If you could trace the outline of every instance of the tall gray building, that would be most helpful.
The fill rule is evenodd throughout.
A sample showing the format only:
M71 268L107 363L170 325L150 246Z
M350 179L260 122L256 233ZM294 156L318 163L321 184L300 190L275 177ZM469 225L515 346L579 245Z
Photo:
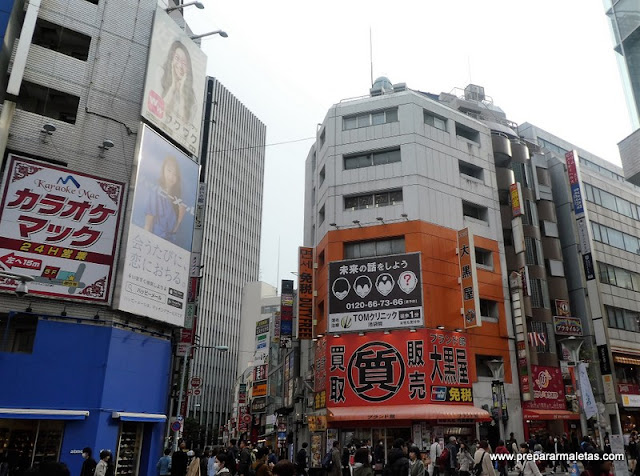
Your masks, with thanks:
M197 334L200 346L228 345L231 351L221 354L212 349L200 349L195 353L191 375L202 377L203 385L202 394L189 400L189 414L206 426L205 439L210 438L228 418L239 353L242 291L245 284L258 279L265 156L266 126L245 106L215 78L208 78L204 118L201 180L207 184L207 194L202 255L202 276L200 288Z

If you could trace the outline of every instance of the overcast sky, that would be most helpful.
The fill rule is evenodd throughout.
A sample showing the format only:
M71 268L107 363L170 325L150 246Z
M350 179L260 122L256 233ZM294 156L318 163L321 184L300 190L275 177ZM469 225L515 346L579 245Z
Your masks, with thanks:
M464 87L470 82L483 86L487 95L516 123L530 122L613 163L620 164L617 143L632 132L602 0L472 0L367 2L352 0L312 2L274 0L268 1L224 1L202 0L206 9L187 8L184 15L195 34L221 28L229 33L227 40L215 35L201 41L208 58L207 74L216 77L267 125L267 138L260 279L274 285L278 280L278 244L280 240L279 279L296 279L290 272L297 270L297 249L302 243L304 182L304 163L313 139L281 145L268 145L314 137L316 129L331 105L342 99L366 95L370 84L369 29L373 29L373 77L386 76L394 83L405 82L409 88L436 93Z

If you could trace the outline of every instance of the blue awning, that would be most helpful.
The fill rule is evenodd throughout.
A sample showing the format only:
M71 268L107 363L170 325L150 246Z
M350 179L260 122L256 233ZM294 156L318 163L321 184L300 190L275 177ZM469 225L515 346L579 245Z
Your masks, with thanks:
M117 419L124 421L142 422L159 423L166 421L167 417L163 414L140 413L122 412L112 412L112 418Z
M83 410L68 410L46 409L11 408L0 408L0 418L9 419L32 419L39 420L43 419L54 420L83 420L89 416L89 411Z

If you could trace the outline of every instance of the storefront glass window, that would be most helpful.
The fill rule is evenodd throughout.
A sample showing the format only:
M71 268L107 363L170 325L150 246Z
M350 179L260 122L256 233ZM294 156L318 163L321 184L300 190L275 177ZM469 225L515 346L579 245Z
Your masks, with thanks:
M4 460L8 463L9 474L19 474L33 466L37 467L44 462L58 461L64 426L64 421L48 420L20 420L0 419L0 460Z

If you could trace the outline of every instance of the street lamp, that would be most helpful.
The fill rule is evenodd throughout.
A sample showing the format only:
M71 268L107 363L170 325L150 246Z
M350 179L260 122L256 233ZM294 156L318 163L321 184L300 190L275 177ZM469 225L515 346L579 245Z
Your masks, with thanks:
M206 33L197 35L190 36L190 39L194 40L199 39L217 34L224 38L228 38L228 34L225 31L221 30L217 30Z
M11 279L15 281L18 281L18 285L16 286L15 293L18 297L24 297L28 292L27 283L32 281L35 279L31 276L29 276L2 270L0 273L0 277Z
M559 342L566 347L570 354L571 363L570 361L568 366L573 367L573 380L575 384L575 392L577 397L581 399L582 398L579 379L579 375L576 375L576 369L580 359L579 356L580 350L584 342L582 339L577 339L574 335L565 339L560 340ZM586 416L583 409L578 408L579 410L580 419L582 435L587 435L588 428L587 425Z
M504 385L504 361L501 359L494 359L485 362L485 363L492 373L492 387L495 386L497 394L498 412L498 417L499 433L500 439L504 441L504 428L502 406L503 406L502 395L502 388Z
M188 357L192 350L201 349L214 349L221 352L225 352L229 350L229 347L225 345L209 346L201 346L197 344L188 344L185 349L185 354L183 358L183 363L182 370L180 376L180 387L177 410L177 414L181 411L182 407L182 402L184 394L184 383L186 372ZM178 436L179 430L174 432L174 451L177 451L178 447ZM184 415L181 416L184 418Z
M166 8L165 11L168 13L175 10L182 9L189 6L195 6L199 9L203 9L204 5L199 1L194 1L190 2L175 6Z

